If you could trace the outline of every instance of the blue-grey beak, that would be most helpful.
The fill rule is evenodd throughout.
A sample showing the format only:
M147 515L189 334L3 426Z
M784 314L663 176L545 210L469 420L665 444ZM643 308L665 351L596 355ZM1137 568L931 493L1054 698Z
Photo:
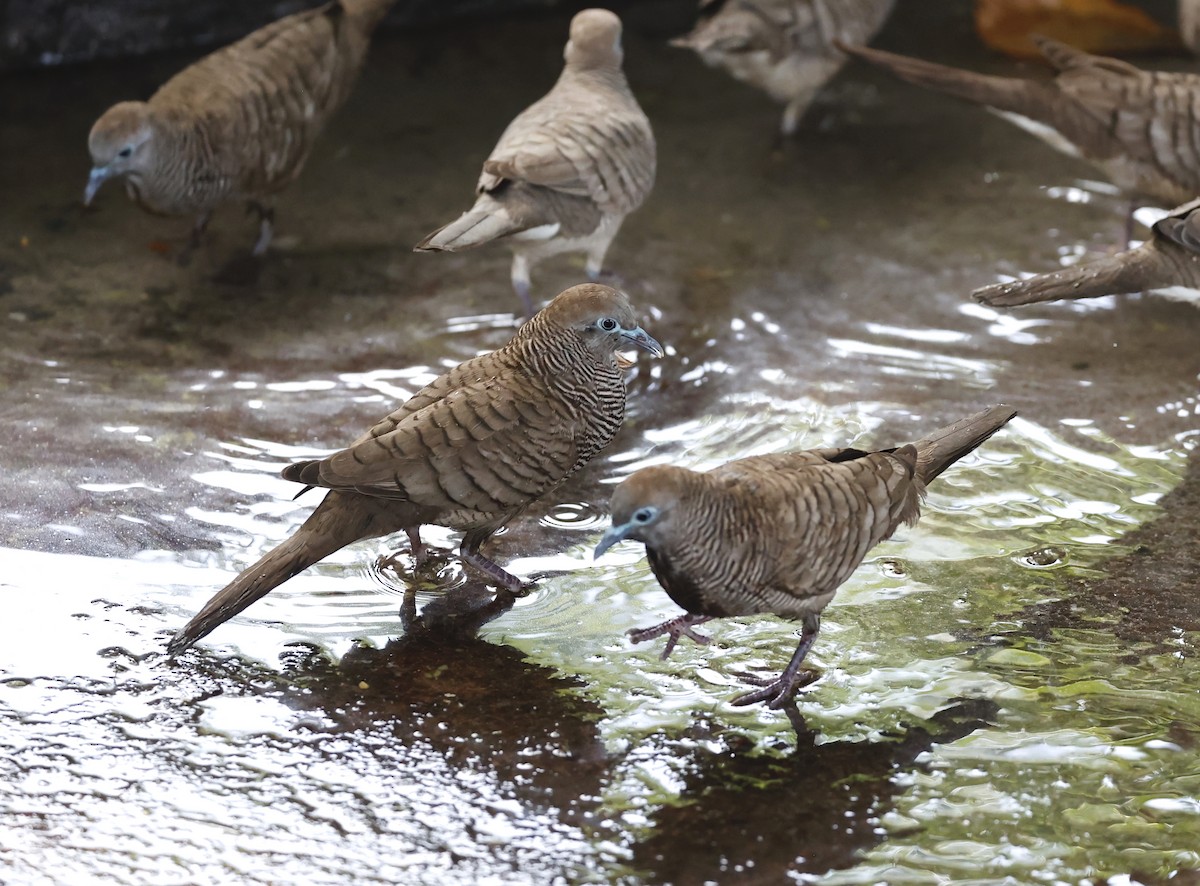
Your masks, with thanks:
M630 330L622 329L621 333L621 337L630 343L649 352L656 357L661 357L665 354L662 346L652 337L645 332L640 326L636 326Z
M613 525L604 535L594 550L594 559L597 559L604 554L607 550L620 541L625 540L636 527L635 523L631 521L627 523L619 525Z
M112 174L108 166L93 168L90 173L84 196L84 206L90 205L100 187Z

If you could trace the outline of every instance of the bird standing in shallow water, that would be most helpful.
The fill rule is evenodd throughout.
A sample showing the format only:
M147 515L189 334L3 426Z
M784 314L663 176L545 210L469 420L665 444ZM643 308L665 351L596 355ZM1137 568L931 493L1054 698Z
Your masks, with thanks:
M842 50L883 69L905 81L986 106L1063 153L1089 161L1127 194L1149 196L1173 207L1200 195L1200 75L1143 71L1123 61L1094 56L1049 39L1035 39L1044 57L1058 70L1055 78L1049 81L985 75L865 47L840 44Z
M656 168L656 146L650 124L629 88L622 69L621 20L608 10L590 9L576 14L571 23L562 74L550 92L511 121L485 163L477 184L475 205L458 219L426 236L414 249L418 251L461 251L503 238L513 250L511 281L528 317L533 311L530 271L542 259L565 252L586 252L586 274L594 282L601 274L605 254L626 216L641 205L653 186Z
M618 486L612 497L612 525L594 550L597 557L623 539L643 542L653 572L665 590L688 613L654 627L630 633L635 643L668 634L665 658L683 635L704 644L710 639L693 631L692 626L718 617L763 614L802 619L801 640L787 668L777 680L747 679L761 688L735 698L735 706L767 700L771 708L782 708L806 680L800 666L817 637L821 612L872 547L891 536L901 524L915 524L926 485L949 466L989 438L1017 413L1011 407L995 406L899 448L874 452L847 448L798 451L736 460L705 473L672 466L656 466L636 472Z
M320 131L349 95L366 58L372 32L396 0L335 0L320 7L282 18L209 55L172 77L146 102L125 101L112 106L96 121L87 140L93 164L83 202L89 206L103 182L124 177L129 196L145 209L158 214L196 216L191 241L179 258L182 262L198 244L214 209L226 201L243 200L259 216L260 232L252 253L264 254L273 235L273 212L269 200L298 176Z
M1176 208L1152 226L1150 239L1136 248L1048 273L980 288L973 292L973 299L987 305L1009 307L1049 301L1091 298L1105 295L1149 291L1162 296L1200 306L1200 199Z
M694 50L706 64L726 70L733 77L768 93L771 98L786 105L781 124L781 135L790 137L798 128L805 113L824 85L836 75L848 59L832 45L838 39L850 43L864 43L871 40L889 15L894 0L700 0L700 20L689 34L671 41L672 45Z
M626 296L606 286L586 284L568 289L522 326L506 346L464 362L424 388L348 448L323 459L293 464L283 470L284 479L330 491L302 526L289 538L243 572L216 596L168 643L169 654L177 654L305 568L353 542L404 530L411 540L414 557L421 559L420 525L435 524L463 531L459 557L502 587L515 591L523 583L478 551L482 543L534 501L555 489L609 443L623 422L626 393L617 350L635 346L659 356L663 350L639 325Z

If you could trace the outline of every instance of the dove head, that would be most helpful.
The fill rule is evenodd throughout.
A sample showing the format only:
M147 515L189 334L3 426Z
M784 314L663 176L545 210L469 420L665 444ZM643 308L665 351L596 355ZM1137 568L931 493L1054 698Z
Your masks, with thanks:
M608 360L618 351L634 346L645 350L656 356L663 356L662 346L639 326L636 315L626 295L610 287L598 284L588 283L572 287L557 296L526 324L533 336L548 328L556 334L568 333L579 337L600 360Z
M639 541L652 549L663 549L669 546L671 539L686 536L691 530L686 524L687 502L704 483L704 475L687 469L673 466L654 466L636 472L621 483L613 493L610 510L612 525L595 549L596 558L621 540Z
M113 106L98 119L89 134L88 147L94 164L85 193L85 204L90 204L100 186L110 178L139 174L149 169L152 163L154 130L150 108L145 102L123 102Z
M564 58L568 67L584 69L611 68L620 69L624 57L621 43L622 23L617 15L605 9L586 9L576 14L571 22L569 36L564 53Z

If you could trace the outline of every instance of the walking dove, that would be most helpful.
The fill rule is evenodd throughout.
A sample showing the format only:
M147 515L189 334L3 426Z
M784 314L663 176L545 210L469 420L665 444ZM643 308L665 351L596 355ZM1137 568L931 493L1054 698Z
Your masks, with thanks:
M168 644L171 655L180 652L303 569L355 541L405 531L418 561L423 555L418 527L430 523L463 531L459 557L504 588L515 590L523 583L479 552L480 545L532 502L551 492L608 444L623 422L626 393L616 351L634 345L661 356L660 345L641 328L625 295L605 286L585 283L563 292L518 330L513 339L500 349L464 362L427 386L345 449L323 459L296 463L283 470L284 479L330 490L314 512L292 536L247 569L208 603Z
M128 195L142 207L157 214L196 217L191 240L181 260L197 245L214 209L223 202L242 200L259 216L260 231L252 253L263 255L273 235L272 197L298 176L318 135L349 94L365 60L371 33L395 0L335 0L317 8L282 18L203 58L172 77L146 101L124 101L108 109L92 127L88 142L93 164L83 202L89 205L105 180L124 177Z
M1148 291L1167 297L1200 305L1200 200L1195 200L1176 209L1153 225L1150 239L1137 248L1056 271L1010 282L995 284L975 290L973 297L984 305L1008 307L1055 300L1091 298L1104 295Z
M1039 49L1058 72L1053 80L1047 81L985 75L859 46L841 45L843 51L886 70L905 81L988 106L992 110L1066 154L1089 161L1127 194L1151 197L1171 207L1200 196L1200 117L1196 114L1200 95L1200 75L1143 71L1119 60L1090 55L1049 39L1036 38Z
M714 618L769 613L802 621L801 640L790 662L778 680L748 679L762 688L737 697L732 704L745 705L767 700L774 709L786 704L807 675L799 669L818 634L821 612L874 545L890 537L901 524L915 524L926 485L957 460L980 445L1017 414L1011 407L995 406L942 429L917 442L877 452L830 448L744 458L703 473L672 466L656 466L636 472L617 487L612 498L612 525L594 550L597 557L624 538L642 542L657 580L686 614L654 627L631 633L634 643L667 634L666 657L682 635L706 644L710 638L692 632L692 626Z
M671 41L673 45L694 50L707 65L723 68L733 77L768 93L775 101L786 104L780 128L784 137L794 134L813 99L848 59L832 45L835 38L851 43L868 43L882 26L892 9L893 0L700 0L701 19L691 33Z
M461 251L504 238L513 250L511 281L527 316L533 312L530 275L533 266L545 258L565 252L585 252L587 278L597 280L606 254L626 215L638 208L650 192L655 178L656 148L650 124L630 90L622 70L621 19L607 10L589 9L576 14L571 23L562 74L550 92L515 118L507 127L484 165L476 187L477 199L473 207L456 220L428 235L415 247L416 251Z

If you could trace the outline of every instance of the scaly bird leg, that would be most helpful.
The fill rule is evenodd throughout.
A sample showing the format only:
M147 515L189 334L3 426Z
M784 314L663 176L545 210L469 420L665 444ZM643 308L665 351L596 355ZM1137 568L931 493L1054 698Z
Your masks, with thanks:
M254 201L249 201L247 205L247 211L257 213L259 220L260 228L259 235L252 250L252 256L261 257L266 251L273 237L273 228L274 212L273 208Z
M421 540L419 532L419 526L408 528L404 530L410 542L410 551L414 560L414 568L419 570L425 562L428 556L428 552Z
M419 571L428 557L428 551L420 540L419 526L404 530L410 542L410 552L414 561L414 571ZM391 568L398 570L400 553L396 552L388 556L380 555L376 563L378 569Z
M739 696L730 703L735 706L744 706L767 700L769 708L777 710L785 706L799 688L816 680L816 674L813 670L801 669L801 665L816 639L820 625L820 614L812 614L804 618L800 641L790 662L778 679L772 680L749 676L742 677L747 682L760 685L762 688Z
M714 617L688 613L649 628L630 630L628 634L633 644L656 638L665 634L669 635L668 641L660 657L661 661L667 659L681 638L685 636L702 646L711 643L711 637L693 631L692 626L709 621Z
M195 220L189 239L176 257L176 262L180 267L185 267L189 264L193 252L201 246L203 237L212 214L211 210L203 213Z
M502 588L514 593L523 590L528 587L524 581L508 572L478 551L479 546L490 536L491 532L481 533L469 532L464 537L460 545L459 556L462 562L473 567L495 582Z

